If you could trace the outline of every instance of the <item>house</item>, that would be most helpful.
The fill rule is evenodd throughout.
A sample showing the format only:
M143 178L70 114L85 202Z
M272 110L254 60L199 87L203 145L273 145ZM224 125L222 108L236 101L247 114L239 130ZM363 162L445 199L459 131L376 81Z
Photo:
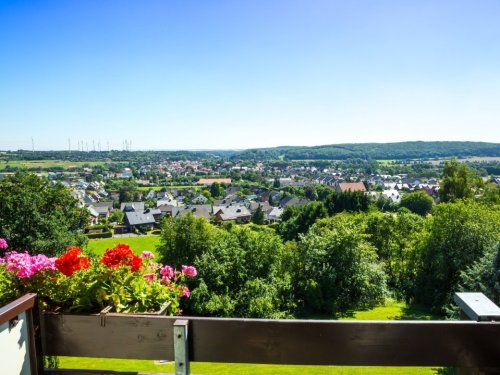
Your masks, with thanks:
M89 213L89 223L90 225L94 225L98 224L99 217L99 213L91 206L90 205L87 209Z
M113 203L114 202L111 201L107 202L98 202L92 203L88 206L93 208L99 214L99 218L103 218L107 219L112 211L113 211Z
M251 218L251 214L249 210L245 206L241 205L229 205L227 206L214 206L213 213L214 211L214 222L218 223L226 221L235 221L241 223L249 222Z
M125 211L125 223L128 227L130 231L134 231L136 229L141 227L151 230L157 221L155 217L155 212L158 217L161 216L160 210L148 210L142 211Z
M265 213L273 208L268 202L250 202L248 206L248 208L252 214L253 213L258 209L259 206Z
M186 215L191 214L196 217L201 217L210 220L212 215L212 206L208 204L204 205L196 205L181 207L174 207L172 210L172 217L178 217Z
M194 204L204 204L208 202L208 198L207 198L201 194L191 200L191 203Z
M138 211L144 211L145 209L145 207L144 202L122 202L120 206L120 210L125 212Z
M283 213L284 209L279 207L273 207L268 211L266 212L265 216L265 220L268 222L275 222L281 220L281 217Z
M156 192L154 190L150 190L146 196L145 199L155 199L156 197Z
M280 200L279 205L279 206L283 208L289 206L297 206L302 205L308 202L308 200L306 199L301 198L300 200L299 198L292 196L287 196Z
M334 185L337 192L345 192L349 191L354 192L366 192L366 188L363 182L340 182Z
M387 189L382 192L382 195L392 201L392 203L399 203L401 199L401 195L399 191L394 189Z
M162 216L172 216L172 214L173 210L177 208L177 205L165 204L163 204L157 207L157 209L159 209L161 213Z

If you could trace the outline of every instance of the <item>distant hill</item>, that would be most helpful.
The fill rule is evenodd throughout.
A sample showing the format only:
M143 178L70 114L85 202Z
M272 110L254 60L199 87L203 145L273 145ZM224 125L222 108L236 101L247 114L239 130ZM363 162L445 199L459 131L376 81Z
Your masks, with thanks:
M500 157L500 144L496 143L476 142L458 142L454 141L444 142L435 142L414 141L410 142L386 143L338 144L308 147L302 146L290 146L245 150L234 154L232 159L251 160L275 159L292 160L318 159L331 160L342 160L354 158L388 160L396 159L400 160L430 158L459 157L478 156L482 157L489 156Z

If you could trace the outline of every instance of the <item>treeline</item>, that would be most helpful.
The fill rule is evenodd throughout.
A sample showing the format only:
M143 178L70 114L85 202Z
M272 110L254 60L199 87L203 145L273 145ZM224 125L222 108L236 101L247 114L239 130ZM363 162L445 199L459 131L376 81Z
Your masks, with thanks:
M374 159L387 160L430 159L434 158L478 156L500 156L500 144L495 143L477 142L429 142L418 141L414 142L386 143L369 143L328 145L309 147L282 147L246 150L233 156L235 158L244 160L248 159L253 160L275 160L280 158L286 160L307 160L311 159L340 160L359 158L366 160Z
M90 151L37 151L19 150L17 151L10 151L0 154L0 160L23 160L27 161L42 160L57 160L78 161L82 162L91 161L123 162L138 163L159 162L167 160L203 160L217 159L222 155L226 155L228 151L216 151L212 152L204 151L129 151L121 150L99 151L92 150Z
M384 143L335 144L309 147L301 146L288 146L269 148L242 150L244 151L228 150L198 151L181 150L175 151L129 151L121 150L99 151L30 151L26 150L10 151L1 154L0 158L6 160L59 160L82 161L121 161L146 163L167 160L215 160L230 159L234 161L310 160L346 160L350 159L373 160L396 160L425 159L474 156L483 157L500 157L500 144L483 142L433 142L415 141L414 142Z

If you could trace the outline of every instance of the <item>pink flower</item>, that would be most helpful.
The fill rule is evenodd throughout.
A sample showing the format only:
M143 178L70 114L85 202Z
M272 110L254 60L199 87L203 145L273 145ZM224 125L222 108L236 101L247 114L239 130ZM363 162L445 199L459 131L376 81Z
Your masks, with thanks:
M190 291L188 287L184 286L182 291L181 293L181 297L185 297L189 298L190 296Z
M172 267L167 265L162 268L161 267L160 274L163 276L167 278L171 278L174 277L174 271Z
M170 286L171 282L170 278L169 278L166 276L162 276L161 281L163 283L168 286L169 284Z
M50 270L55 270L55 258L49 258L42 254L31 256L26 252L20 253L13 251L5 253L5 258L6 270L14 273L21 278L27 278L36 275L39 271L47 269Z
M4 238L0 238L0 249L4 249L8 248L8 246L7 242Z
M152 258L150 259L154 258L154 254L152 252L148 251L142 251L140 256L144 259L145 258Z
M182 273L187 276L194 277L197 275L197 271L195 267L193 266L188 266L182 265Z
M156 279L156 275L152 273L148 274L145 274L143 277L148 281L154 281Z

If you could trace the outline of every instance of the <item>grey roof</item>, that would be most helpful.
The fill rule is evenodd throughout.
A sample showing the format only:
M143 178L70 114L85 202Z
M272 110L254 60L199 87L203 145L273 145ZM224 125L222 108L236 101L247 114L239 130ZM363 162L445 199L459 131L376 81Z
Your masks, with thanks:
M144 202L122 202L120 206L120 210L125 211L144 211Z
M174 217L186 215L190 213L197 217L202 217L206 219L210 219L211 217L212 209L211 205L190 205L192 206L178 207L174 207L172 210L172 217Z
M100 202L96 202L91 205L95 207L96 208L101 207L105 207L112 211L113 207L113 202L111 201L102 201Z
M251 215L250 211L244 206L240 205L230 205L228 206L214 206L214 214L217 214L220 210L221 212L220 216L222 220L234 220L239 218L250 217Z
M87 208L91 216L96 217L100 216L99 215L99 212L96 211L93 206L88 206Z
M134 211L136 212L126 212L125 214L126 222L131 226L153 224L155 223L155 219L152 213L148 213L140 212Z

